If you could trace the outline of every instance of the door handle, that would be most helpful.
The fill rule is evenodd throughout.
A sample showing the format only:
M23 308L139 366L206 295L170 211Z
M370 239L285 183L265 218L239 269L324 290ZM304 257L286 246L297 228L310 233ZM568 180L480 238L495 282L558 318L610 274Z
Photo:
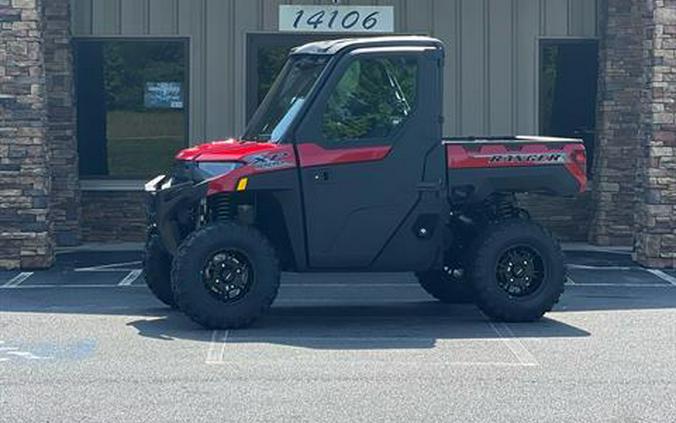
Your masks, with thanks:
M434 182L424 182L418 183L416 187L417 191L432 192L440 191L443 187L441 180Z

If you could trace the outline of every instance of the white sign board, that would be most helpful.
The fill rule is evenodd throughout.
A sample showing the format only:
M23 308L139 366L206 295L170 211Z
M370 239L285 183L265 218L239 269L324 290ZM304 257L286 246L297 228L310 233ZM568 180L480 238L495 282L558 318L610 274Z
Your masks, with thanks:
M379 33L394 32L394 11L392 6L357 6L279 5L279 31L327 32L364 32Z

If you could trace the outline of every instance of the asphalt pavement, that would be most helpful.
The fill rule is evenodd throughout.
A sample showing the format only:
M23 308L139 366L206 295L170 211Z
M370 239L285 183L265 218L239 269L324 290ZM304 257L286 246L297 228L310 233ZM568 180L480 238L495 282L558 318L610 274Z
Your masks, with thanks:
M154 299L144 285L139 251L79 251L60 254L54 269L32 272L0 272L0 422L121 421L408 421L515 422L538 421L676 422L676 272L638 268L626 252L579 248L566 253L570 271L566 292L554 311L535 324L507 324L490 321L473 305L443 305L426 296L411 274L284 274L279 297L270 313L250 328L236 331L207 331Z

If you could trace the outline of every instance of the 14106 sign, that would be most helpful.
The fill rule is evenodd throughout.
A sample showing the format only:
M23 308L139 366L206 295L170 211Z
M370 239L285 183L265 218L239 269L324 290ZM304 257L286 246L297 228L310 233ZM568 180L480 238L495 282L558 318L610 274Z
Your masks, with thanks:
M279 31L329 32L394 32L394 14L392 6L315 6L290 5L280 5L279 12Z

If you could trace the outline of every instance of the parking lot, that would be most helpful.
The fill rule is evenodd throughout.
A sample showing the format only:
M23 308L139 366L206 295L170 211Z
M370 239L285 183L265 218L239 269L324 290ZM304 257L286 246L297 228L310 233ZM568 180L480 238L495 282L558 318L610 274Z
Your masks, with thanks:
M209 332L156 301L144 286L139 251L80 251L61 253L54 269L31 272L0 272L0 421L249 421L386 421L397 420L424 421L676 421L676 272L644 269L633 264L627 252L571 247L567 251L569 278L563 299L543 321L530 324L507 324L489 321L472 305L441 305L426 295L410 274L342 274L284 275L280 294L270 314L246 330Z

